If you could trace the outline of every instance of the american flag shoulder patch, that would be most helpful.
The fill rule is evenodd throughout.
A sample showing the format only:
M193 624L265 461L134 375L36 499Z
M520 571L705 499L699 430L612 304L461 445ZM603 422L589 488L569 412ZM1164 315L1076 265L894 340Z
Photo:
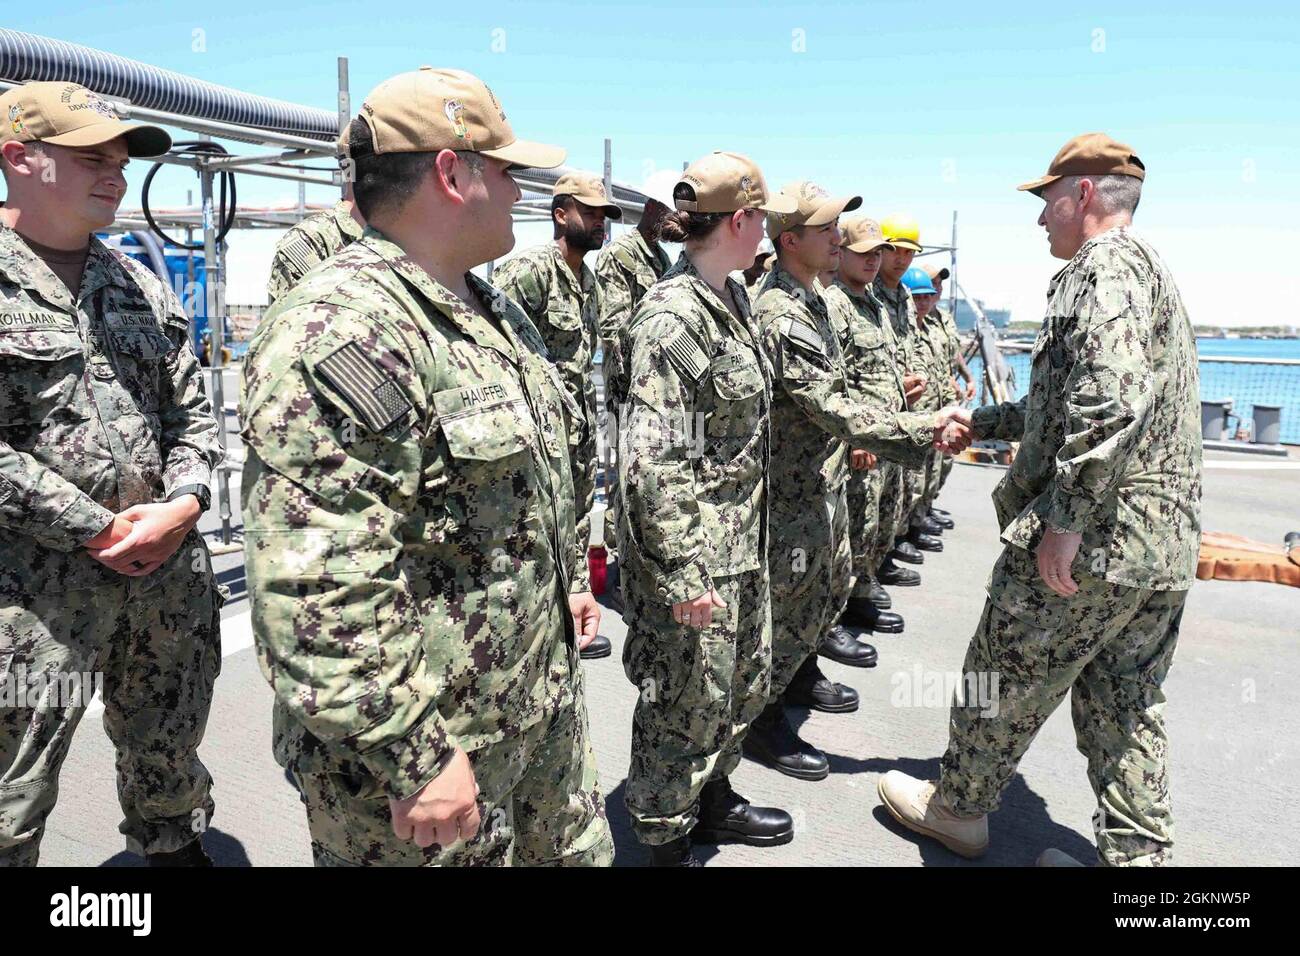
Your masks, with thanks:
M413 407L392 377L356 342L349 342L316 363L316 367L333 388L347 401L362 423L375 433L382 433L403 419Z
M668 339L664 346L667 353L677 366L682 371L693 381L698 381L708 366L708 359L693 335L683 328L679 330Z

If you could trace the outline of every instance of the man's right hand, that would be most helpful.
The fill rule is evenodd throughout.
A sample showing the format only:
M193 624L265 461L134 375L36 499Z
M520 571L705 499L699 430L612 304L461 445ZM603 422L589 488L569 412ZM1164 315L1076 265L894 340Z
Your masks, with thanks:
M83 543L82 548L97 550L105 549L125 539L131 532L133 528L133 522L116 515L112 522L100 532Z
M910 408L920 396L924 393L927 382L925 375L914 373L906 373L903 377L906 404Z
M401 840L412 840L421 848L436 844L445 849L460 839L468 840L476 834L480 825L480 815L476 800L478 791L472 767L464 751L456 747L452 758L445 768L416 794L401 800L389 799L394 834Z
M970 411L961 406L948 406L938 412L934 421L934 430L933 445L937 450L950 455L962 452L970 445L974 438Z
M707 592L694 599L677 603L672 606L672 612L674 621L680 624L700 629L711 626L713 607L723 608L728 607L714 589Z

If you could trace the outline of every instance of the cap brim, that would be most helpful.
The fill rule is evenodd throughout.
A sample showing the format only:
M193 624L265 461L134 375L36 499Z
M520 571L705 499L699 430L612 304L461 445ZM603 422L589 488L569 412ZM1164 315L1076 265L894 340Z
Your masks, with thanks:
M576 201L588 207L603 210L607 218L617 220L622 219L622 211L619 206L605 202L603 196L586 196L575 194L568 194Z
M1041 190L1047 186L1061 178L1059 175L1047 175L1035 180L1016 186L1017 190L1030 192L1037 196L1041 196Z
M911 250L918 253L923 251L923 247L918 243L911 240L900 238L893 238L886 241L894 247Z
M766 202L754 208L767 212L785 214L796 212L798 208L798 202L793 198L780 193L776 193L769 196Z
M893 248L893 244L889 240L879 239L873 239L871 240L865 240L844 246L845 249L857 253L866 253L878 248Z
M517 140L503 147L478 151L483 155L502 160L515 167L546 169L558 167L564 163L567 153L564 148L530 141Z
M942 267L934 272L928 272L932 281L943 281L950 277L950 270L946 267Z
M125 139L128 153L132 157L150 157L165 154L171 147L172 141L170 135L161 127L143 124L116 122L102 122L89 124L63 134L46 138L43 142L71 148L78 148L99 145L121 137Z
M831 223L845 212L856 210L862 203L862 199L859 195L850 197L837 197L828 200L821 206L805 221L804 225L817 227Z

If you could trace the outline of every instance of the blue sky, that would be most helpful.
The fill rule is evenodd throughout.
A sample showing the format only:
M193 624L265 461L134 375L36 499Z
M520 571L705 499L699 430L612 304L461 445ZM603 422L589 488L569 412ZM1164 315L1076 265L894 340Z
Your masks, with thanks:
M423 63L471 69L495 88L519 136L564 144L574 166L598 169L606 136L612 137L615 178L637 185L655 168L674 168L716 147L749 153L761 164L772 186L807 177L835 192L861 193L868 215L908 210L921 221L923 241L947 241L954 209L959 212L962 280L973 295L1013 308L1016 319L1038 319L1047 281L1057 267L1035 222L1040 204L1012 187L1039 174L1070 135L1100 129L1136 147L1150 174L1136 222L1171 262L1195 322L1231 324L1300 320L1300 283L1291 267L1272 274L1274 313L1259 312L1266 302L1240 293L1243 270L1298 261L1300 204L1300 14L1283 2L1169 5L1164 14L1129 3L1094 2L1088 11L1052 11L1041 3L727 4L661 2L656 4L323 2L297 8L239 0L214 4L82 2L7 10L6 26L80 43L244 90L334 109L336 56L349 56L354 106L380 79ZM256 287L271 236L236 239L236 262ZM241 201L291 200L293 184L242 177ZM190 174L171 169L159 175L160 202L181 200ZM536 229L522 228L521 245L544 238ZM137 206L141 165L126 203ZM194 51L195 30L201 30L205 51ZM329 191L312 189L308 199L326 200Z

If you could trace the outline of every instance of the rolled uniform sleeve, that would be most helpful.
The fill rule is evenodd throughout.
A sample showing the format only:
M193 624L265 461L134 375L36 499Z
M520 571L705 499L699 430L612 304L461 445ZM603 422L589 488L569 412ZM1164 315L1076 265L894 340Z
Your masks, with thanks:
M619 479L627 521L639 555L655 579L659 593L668 605L690 600L708 592L712 586L708 570L707 541L696 494L690 435L694 422L695 392L707 365L698 340L674 316L664 315L642 321L630 343L628 411L620 434Z
M115 516L112 511L96 502L70 482L26 453L17 451L0 439L0 524L9 529L31 537L41 544L63 552L72 552L109 526Z
M329 329L305 342L288 335L265 337L253 374L246 370L241 422L249 453L243 483L247 571L260 664L287 714L328 747L363 765L393 798L404 798L418 791L448 763L454 746L436 705L439 687L423 648L427 638L401 559L421 531L404 521L421 490L423 438L429 428L429 401L403 342L360 314L332 314L332 307L308 306L278 316L280 327Z
M908 466L920 466L932 444L934 414L925 412L896 412L884 407L865 404L851 397L844 386L843 375L823 349L816 332L797 318L779 318L767 325L766 338L778 385L818 427L855 448L872 452Z
M1114 492L1152 419L1155 375L1148 355L1150 311L1140 284L1109 269L1098 274L1095 282L1076 307L1074 320L1060 332L1069 370L1065 383L1065 438L1056 458L1054 474L1043 496L1042 518L1052 527L1080 532L1089 525L1092 512Z
M974 409L971 414L973 429L977 440L994 439L1009 441L1021 441L1025 427L1025 398L1018 401L985 406Z
M189 324L174 293L166 288L166 306L168 313L164 320L164 331L176 348L166 367L165 391L160 402L161 446L165 495L169 498L177 488L187 485L210 486L212 471L221 461L222 451L218 438L218 427L204 385L201 367L192 347Z

